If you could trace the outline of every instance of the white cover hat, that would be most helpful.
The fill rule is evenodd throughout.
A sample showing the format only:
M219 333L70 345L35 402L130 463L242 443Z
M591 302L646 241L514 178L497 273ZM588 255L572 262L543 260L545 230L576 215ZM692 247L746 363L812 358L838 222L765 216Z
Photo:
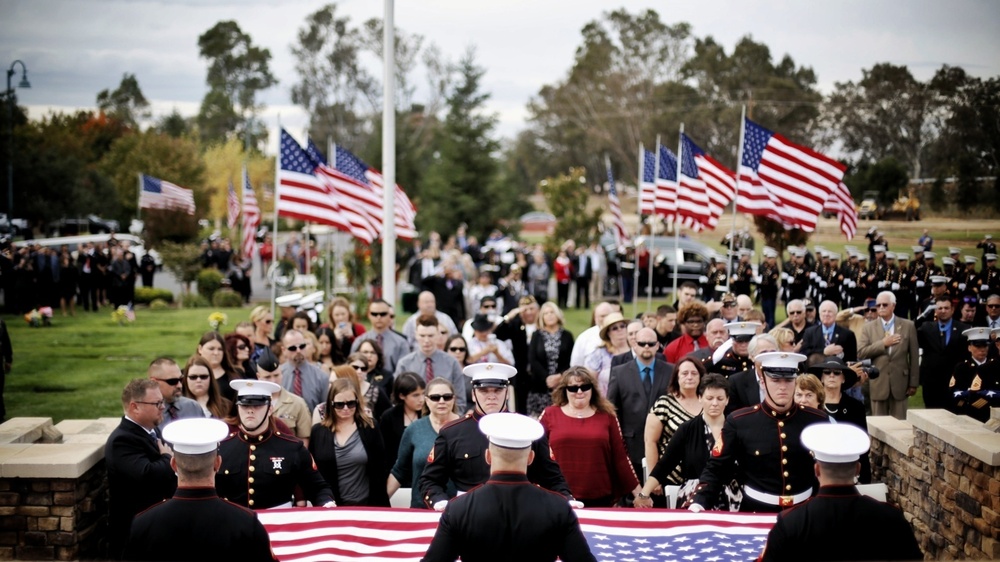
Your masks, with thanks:
M857 426L847 423L819 423L810 425L803 430L801 436L801 442L808 450L812 451L816 461L831 463L849 463L856 462L860 456L868 452L870 445L870 439L867 433Z
M509 384L509 379L517 374L517 370L513 366L497 363L477 363L465 367L462 372L471 379L473 387L505 387Z
M531 446L534 441L542 437L544 433L543 426L537 421L529 417L520 414L503 412L486 415L478 421L480 431L487 436L491 444L510 449L523 449Z
M212 418L185 418L170 423L162 429L163 440L170 444L176 453L196 455L210 452L217 449L219 442L225 439L229 432L229 427L220 420Z

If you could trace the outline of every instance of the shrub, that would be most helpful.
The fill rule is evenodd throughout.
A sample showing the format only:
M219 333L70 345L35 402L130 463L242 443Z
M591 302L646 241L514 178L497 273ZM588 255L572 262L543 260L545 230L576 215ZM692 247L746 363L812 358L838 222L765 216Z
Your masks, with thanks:
M241 307L243 303L243 299L241 295L229 289L221 289L216 291L212 298L212 305L221 308L237 308Z
M206 268L199 272L196 280L198 293L206 299L206 301L211 300L212 296L219 290L222 285L223 277L222 273L213 268Z
M161 300L171 304L175 298L172 292L166 289L162 289L145 287L139 287L135 289L134 303L139 304L149 304L155 300Z
M151 310L157 311L162 310L167 310L171 308L171 306L168 302L163 299L158 298L152 300L149 305Z
M181 296L181 306L185 308L205 308L209 307L210 303L208 299L200 294L196 293L189 293Z

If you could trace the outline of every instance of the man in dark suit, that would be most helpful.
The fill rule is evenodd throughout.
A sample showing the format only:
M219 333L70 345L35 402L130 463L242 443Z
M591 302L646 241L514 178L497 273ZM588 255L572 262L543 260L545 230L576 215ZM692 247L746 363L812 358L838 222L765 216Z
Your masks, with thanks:
M853 332L836 324L836 318L838 311L837 305L832 301L827 300L822 302L819 307L819 322L805 329L803 334L800 352L807 357L810 364L817 361L813 361L814 355L826 357L837 357L849 363L857 360L857 338Z
M589 288L593 273L593 269L590 252L586 248L582 248L576 254L573 260L574 270L576 282L576 309L590 308Z
M489 445L484 457L490 466L490 478L484 484L449 502L442 515L433 539L423 559L428 562L452 562L459 556L463 560L536 560L595 561L570 505L562 495L534 486L527 478L527 467L535 459L531 444L543 436L544 431L540 423L528 417L510 413L497 413L482 417L476 428L488 437Z
M534 333L539 310L539 306L535 298L529 295L521 298L518 307L504 315L501 321L494 329L494 333L499 340L509 340L514 360L514 366L519 374L524 374L514 378L515 406L517 413L527 414L527 395L531 387L531 381L529 377L530 365L528 353L531 338Z
M120 424L109 437L105 449L105 460L107 468L110 501L108 526L109 548L109 558L121 559L133 518L136 514L157 503L172 496L178 483L170 463L171 459L170 449L157 438L155 428L163 420L164 401L157 381L149 379L134 379L127 384L121 395L124 414Z
M753 362L753 367L749 370L734 374L728 378L729 384L729 401L724 412L727 416L732 412L745 407L757 405L761 402L761 388L760 383L761 365L755 358L762 353L774 352L778 350L778 345L774 337L768 334L761 334L753 337L748 346L748 356Z
M208 418L195 418L174 422L163 429L164 439L172 445L174 456L170 465L178 474L177 491L172 499L152 507L136 516L125 552L126 560L208 560L275 561L267 532L253 511L221 499L216 493L214 478L221 465L221 457L217 454L218 444L228 435L228 426L220 420Z
M666 392L673 373L673 366L665 361L656 359L656 352L659 346L655 331L650 328L643 328L637 333L634 350L637 359L611 369L608 398L615 407L630 459L638 475L642 473L641 463L645 453L644 444L644 432L646 417L658 397Z
M926 408L948 408L952 402L948 386L949 379L957 364L968 356L966 339L961 333L971 327L953 318L954 308L949 296L945 294L937 297L935 305L934 321L924 322L917 330L918 345L923 352L920 367L920 382L923 388L923 397Z

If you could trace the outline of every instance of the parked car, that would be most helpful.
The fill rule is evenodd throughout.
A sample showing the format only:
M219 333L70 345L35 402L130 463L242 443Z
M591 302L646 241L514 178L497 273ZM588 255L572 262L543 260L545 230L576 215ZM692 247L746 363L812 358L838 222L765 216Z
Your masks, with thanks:
M116 233L121 231L118 221L111 219L104 219L92 214L84 218L67 218L61 219L50 224L48 230L48 236L69 236L91 234L106 234L114 232Z
M701 278L708 273L712 258L720 259L719 254L709 247L689 238L677 238L675 248L675 238L671 236L643 236L642 243L652 249L656 255L653 261L653 296L661 296L669 294L673 288L673 278L676 270L678 286L685 281L691 281L699 285L699 294L702 282ZM617 258L618 250L610 233L605 233L601 239L609 264L609 272L613 270L612 264ZM605 295L613 295L618 293L618 280L609 274L609 278L605 284ZM649 272L640 272L641 277Z
M31 239L27 239L22 242L15 242L19 246L29 246L36 245L60 249L65 246L70 252L74 260L77 258L77 252L80 245L86 243L106 243L111 238L111 234L97 234L93 235L85 235ZM143 240L136 236L129 234L117 234L113 237L120 242L128 241L130 249L134 254L138 262L146 252ZM162 269L163 262L159 253L151 248L148 253L153 257L158 269Z

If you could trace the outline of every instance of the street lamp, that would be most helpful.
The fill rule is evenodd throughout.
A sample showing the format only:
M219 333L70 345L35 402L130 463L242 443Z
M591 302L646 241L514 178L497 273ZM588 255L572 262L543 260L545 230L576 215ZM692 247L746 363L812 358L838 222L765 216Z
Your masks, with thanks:
M25 64L20 60L15 60L11 65L7 72L7 88L5 92L8 111L8 164L7 168L8 190L8 220L12 223L14 217L13 210L13 154L14 139L13 132L13 109L15 102L14 89L12 85L12 78L16 72L15 69L16 65L20 64L22 69L22 78L17 87L24 89L30 88L30 84L27 78L27 72Z

